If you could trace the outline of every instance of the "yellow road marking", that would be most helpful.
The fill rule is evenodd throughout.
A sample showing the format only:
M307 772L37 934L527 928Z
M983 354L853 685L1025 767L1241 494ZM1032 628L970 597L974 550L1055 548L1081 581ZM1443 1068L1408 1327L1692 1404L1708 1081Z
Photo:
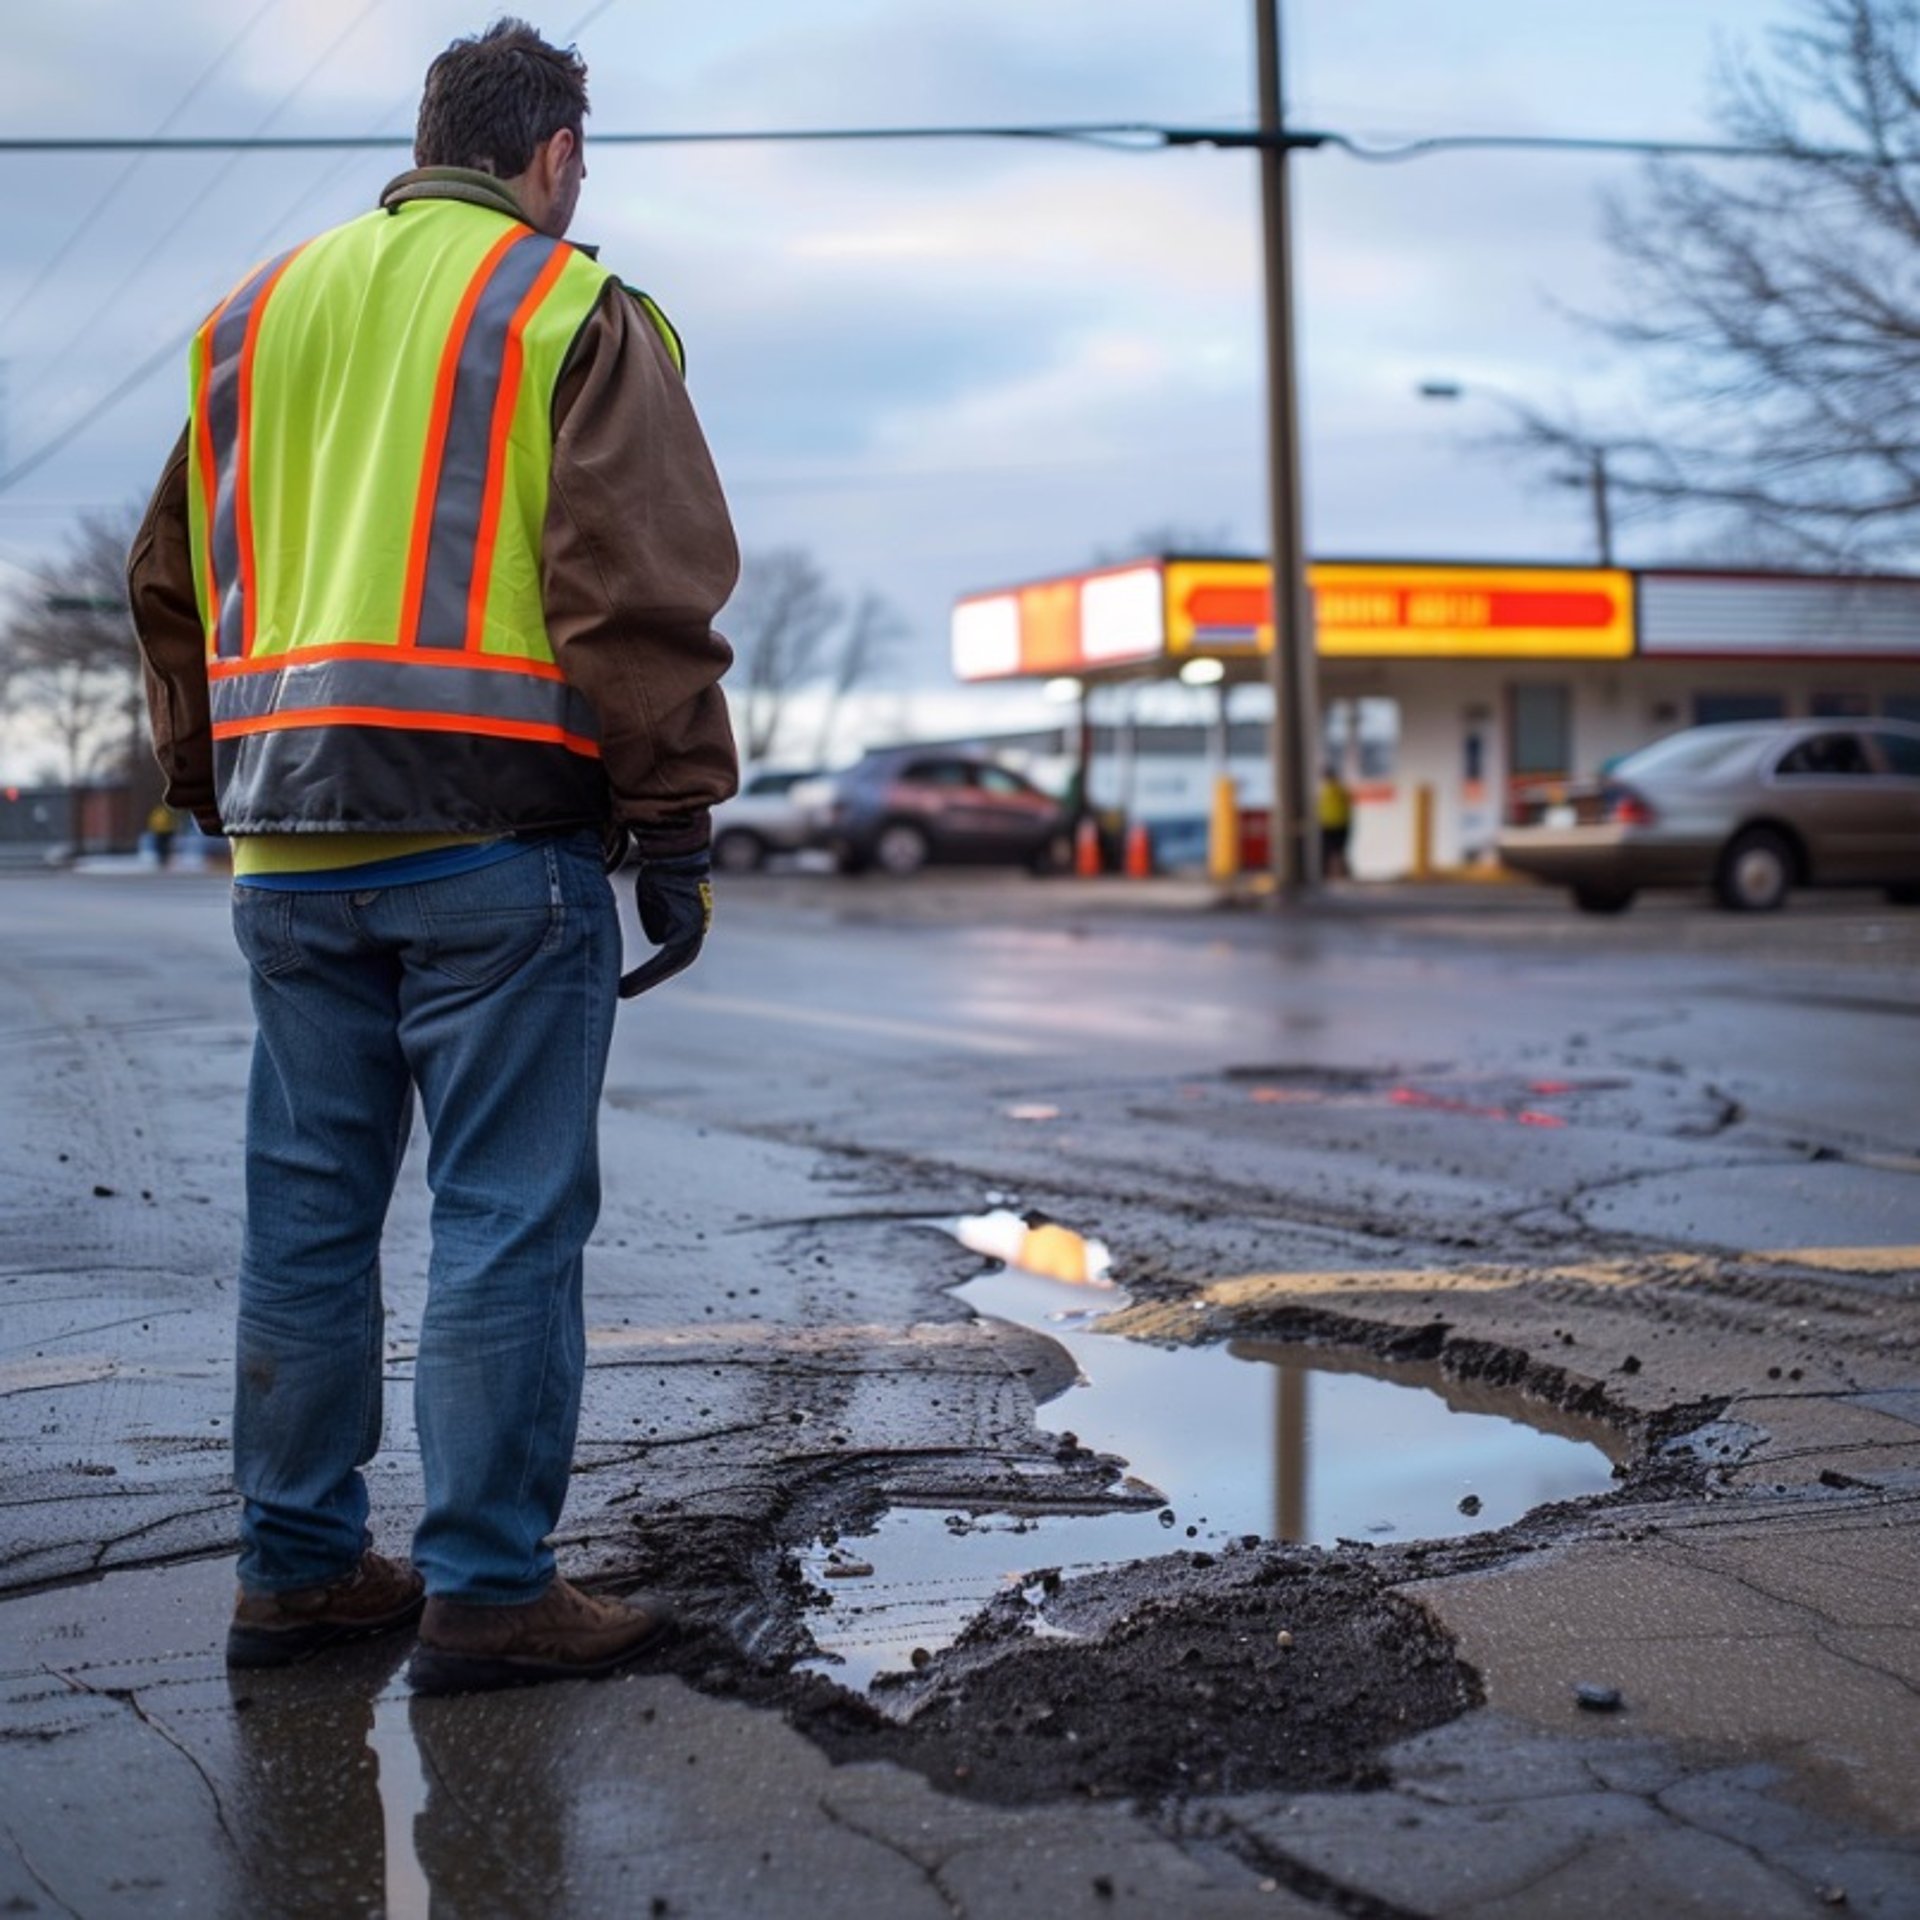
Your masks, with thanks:
M1102 1321L1103 1329L1141 1338L1181 1334L1195 1305L1235 1309L1257 1308L1288 1300L1392 1294L1472 1294L1516 1290L1533 1283L1569 1282L1596 1288L1628 1289L1650 1285L1677 1286L1724 1268L1729 1257L1676 1251L1624 1259L1558 1264L1533 1263L1489 1266L1358 1269L1246 1274L1214 1282L1189 1299L1169 1302L1137 1302ZM1920 1246L1871 1246L1867 1247L1763 1250L1730 1257L1735 1261L1864 1274L1920 1273Z
M1763 1262L1799 1265L1820 1269L1880 1274L1920 1269L1920 1246L1890 1246L1881 1247L1806 1248L1793 1250L1755 1252L1746 1257Z

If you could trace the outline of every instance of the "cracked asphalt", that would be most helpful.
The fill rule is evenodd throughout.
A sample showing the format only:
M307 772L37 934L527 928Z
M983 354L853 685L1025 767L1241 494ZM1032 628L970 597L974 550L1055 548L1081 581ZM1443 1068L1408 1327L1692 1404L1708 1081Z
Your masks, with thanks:
M1920 917L1851 896L1742 920L1677 900L1597 923L1523 889L1344 889L1308 912L1219 911L1203 889L962 876L892 885L785 876L732 884L700 969L622 1015L605 1110L608 1201L589 1267L590 1381L562 1561L590 1581L667 1588L690 1624L656 1665L614 1682L412 1702L382 1644L277 1675L228 1676L221 1664L234 1520L224 1452L247 1005L218 876L103 872L0 877L0 1327L0 1912L63 1914L1289 1915L1920 1914ZM1102 1239L1128 1296L1103 1333L1167 1345L1304 1343L1325 1363L1430 1385L1452 1404L1612 1434L1613 1491L1462 1538L1243 1543L935 1597L807 1576L810 1543L859 1540L889 1510L1066 1517L1140 1503L1120 1458L1075 1445L1046 1411L1073 1392L1073 1363L1045 1333L976 1318L948 1290L981 1268L938 1224L997 1206ZM412 1158L389 1226L388 1430L372 1474L383 1544L404 1549L418 1482L405 1398L425 1260L425 1191ZM835 1682L814 1626L868 1600L927 1619L927 1655L863 1693Z

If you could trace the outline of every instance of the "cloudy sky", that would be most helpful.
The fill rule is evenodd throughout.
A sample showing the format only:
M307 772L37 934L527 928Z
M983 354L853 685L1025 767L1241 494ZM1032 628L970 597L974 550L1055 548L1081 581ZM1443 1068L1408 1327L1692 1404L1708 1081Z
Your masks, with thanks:
M1012 142L594 149L599 131L1121 120L1246 125L1253 115L1252 0L623 0L526 8L550 38L577 37L593 68L588 180L574 232L661 300L688 339L691 382L748 548L805 544L844 588L878 587L909 617L906 672L930 680L944 671L946 606L956 592L1067 568L1169 522L1256 543L1264 521L1256 162L1246 153L1128 153ZM1440 376L1603 412L1625 373L1563 310L1605 307L1612 291L1596 196L1633 180L1635 162L1527 154L1368 164L1327 150L1295 167L1309 543L1322 554L1585 559L1590 521L1578 496L1525 480L1474 442L1499 423L1491 402L1420 403L1416 384ZM6 381L0 471L62 447L0 494L0 589L58 543L75 513L143 495L183 414L184 359L168 347L258 256L366 207L406 155L0 156L0 355ZM1708 134L1716 50L1763 43L1792 0L1285 0L1290 105L1295 121L1377 140L1468 131L1687 138ZM4 134L408 132L421 71L440 46L489 17L463 0L13 0L0 91ZM72 423L158 354L165 362L82 432Z

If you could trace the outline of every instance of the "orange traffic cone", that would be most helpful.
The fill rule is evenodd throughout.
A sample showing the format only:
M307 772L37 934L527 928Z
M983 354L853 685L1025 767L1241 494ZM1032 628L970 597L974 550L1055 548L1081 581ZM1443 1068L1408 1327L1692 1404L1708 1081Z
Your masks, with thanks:
M1153 872L1153 859L1151 835L1146 824L1136 820L1129 827L1125 842L1124 871L1128 878L1149 878Z
M1078 877L1097 877L1104 871L1099 827L1097 822L1090 814L1081 818L1075 833L1075 872Z

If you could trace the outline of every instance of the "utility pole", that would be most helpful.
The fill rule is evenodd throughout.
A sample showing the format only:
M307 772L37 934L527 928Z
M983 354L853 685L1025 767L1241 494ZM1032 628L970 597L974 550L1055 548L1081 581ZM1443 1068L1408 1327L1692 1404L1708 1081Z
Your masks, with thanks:
M1613 548L1610 485L1606 449L1597 445L1589 450L1589 481L1594 512L1596 541L1599 564L1607 569L1613 566Z
M1292 287L1289 157L1283 88L1280 0L1255 0L1267 340L1270 547L1274 646L1269 663L1274 712L1269 738L1273 790L1269 857L1276 886L1283 899L1309 891L1319 878L1316 793L1318 706L1312 599L1307 587L1303 534L1301 463Z

